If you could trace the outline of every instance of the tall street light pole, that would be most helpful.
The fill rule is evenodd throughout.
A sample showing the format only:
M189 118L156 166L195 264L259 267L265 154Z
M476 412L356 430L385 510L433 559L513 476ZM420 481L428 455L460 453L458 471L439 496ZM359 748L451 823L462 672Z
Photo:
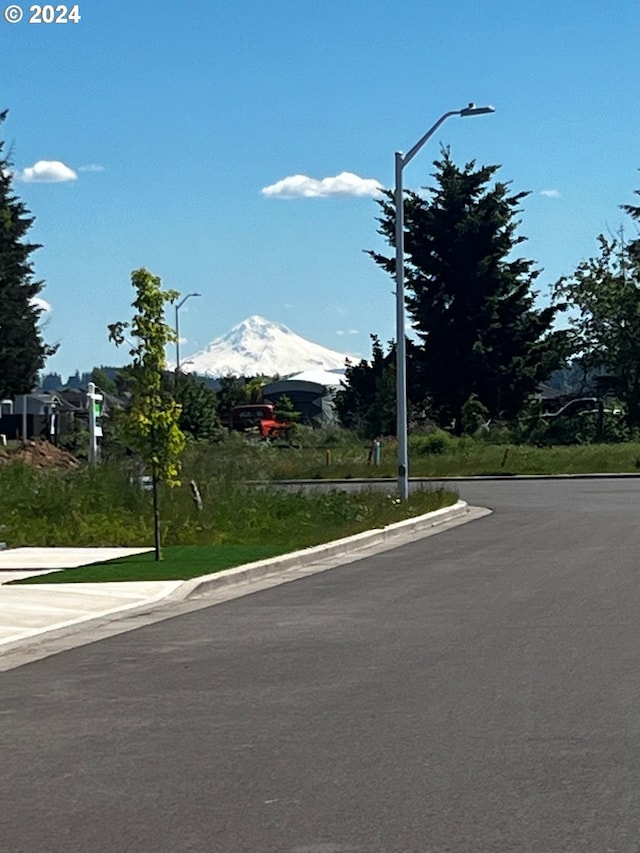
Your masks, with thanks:
M176 357L175 380L175 386L177 387L180 368L180 344L179 321L179 310L189 298L201 296L201 293L193 292L184 296L175 306L175 323L176 345Z
M403 192L403 170L446 119L457 114L462 117L494 113L494 108L490 106L478 107L471 103L465 109L446 112L438 120L406 154L395 152L395 213L396 217L395 240L396 253L395 264L396 294L396 388L398 488L401 500L407 500L409 493L408 450L406 359L405 318L404 270L404 215Z

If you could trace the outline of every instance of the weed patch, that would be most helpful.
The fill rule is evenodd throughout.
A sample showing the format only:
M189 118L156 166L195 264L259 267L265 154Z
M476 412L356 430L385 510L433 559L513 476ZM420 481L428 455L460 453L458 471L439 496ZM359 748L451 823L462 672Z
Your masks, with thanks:
M338 491L318 494L291 493L276 487L255 488L234 481L223 467L199 454L196 458L198 483L203 509L198 510L193 501L188 478L195 479L196 468L186 469L183 485L176 488L162 488L160 492L162 539L165 546L251 546L290 550L320 543L436 509L456 501L455 495L441 491L418 493L408 503L398 505L385 494L374 492L351 494ZM65 471L36 471L17 461L0 467L0 538L11 546L139 546L153 543L153 518L151 494L141 487L139 473L127 467L110 464ZM243 459L232 464L246 475Z

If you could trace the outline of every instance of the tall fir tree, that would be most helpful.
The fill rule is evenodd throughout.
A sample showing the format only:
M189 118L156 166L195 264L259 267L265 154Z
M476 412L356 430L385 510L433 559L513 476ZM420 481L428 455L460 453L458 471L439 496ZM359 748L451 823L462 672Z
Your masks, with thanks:
M42 291L43 283L35 280L30 255L41 246L27 241L26 236L34 221L25 205L14 193L11 157L4 154L4 143L0 138L0 304L2 308L0 312L0 397L13 397L17 394L28 393L36 386L39 372L43 367L45 359L52 351L42 340L39 325L41 310L33 300ZM6 118L7 111L0 112L0 127Z
M640 269L640 237L637 233L634 239L627 243L626 249L628 254L629 261L633 266L637 274ZM634 205L626 205L624 204L620 207L633 218L637 229L640 229L640 206ZM640 190L636 190L634 194L640 196Z
M527 192L511 193L507 184L499 182L489 186L499 166L476 167L475 160L460 168L453 163L448 149L443 149L441 159L434 163L436 185L425 196L408 190L405 196L405 236L407 307L421 343L420 389L409 388L409 396L427 395L431 409L443 426L453 421L456 433L462 432L464 406L472 398L480 400L491 417L513 418L537 385L562 363L565 333L550 331L559 305L536 310L533 285L539 274L531 260L513 257L514 249L527 238L516 235L518 209ZM395 242L395 206L391 192L379 201L381 209L380 232L392 246ZM395 259L370 251L374 260L392 275L395 271Z

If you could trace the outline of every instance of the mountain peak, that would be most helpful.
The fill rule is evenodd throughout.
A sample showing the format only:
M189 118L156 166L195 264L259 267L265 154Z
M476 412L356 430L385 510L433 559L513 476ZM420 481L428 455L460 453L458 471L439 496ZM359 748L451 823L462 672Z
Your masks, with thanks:
M260 315L254 314L244 320L238 325L249 326L280 326L281 324L268 320Z
M241 376L264 375L287 375L311 369L323 369L327 370L344 368L346 359L351 356L327 348L304 339L284 324L268 320L259 315L251 315L191 357L184 364L189 371L216 377L231 375Z
M266 319L260 315L254 314L242 321L231 329L228 335L232 334L237 331L243 333L249 332L261 334L271 334L276 332L280 332L284 334L294 334L288 327L280 323Z

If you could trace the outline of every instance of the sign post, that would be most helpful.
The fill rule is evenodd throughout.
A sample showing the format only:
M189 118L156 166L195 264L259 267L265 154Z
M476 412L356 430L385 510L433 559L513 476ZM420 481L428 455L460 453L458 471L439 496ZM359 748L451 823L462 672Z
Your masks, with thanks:
M89 452L88 457L90 465L96 465L99 460L99 449L98 438L102 438L102 429L101 420L104 395L96 391L95 383L89 382L87 388L89 423Z

